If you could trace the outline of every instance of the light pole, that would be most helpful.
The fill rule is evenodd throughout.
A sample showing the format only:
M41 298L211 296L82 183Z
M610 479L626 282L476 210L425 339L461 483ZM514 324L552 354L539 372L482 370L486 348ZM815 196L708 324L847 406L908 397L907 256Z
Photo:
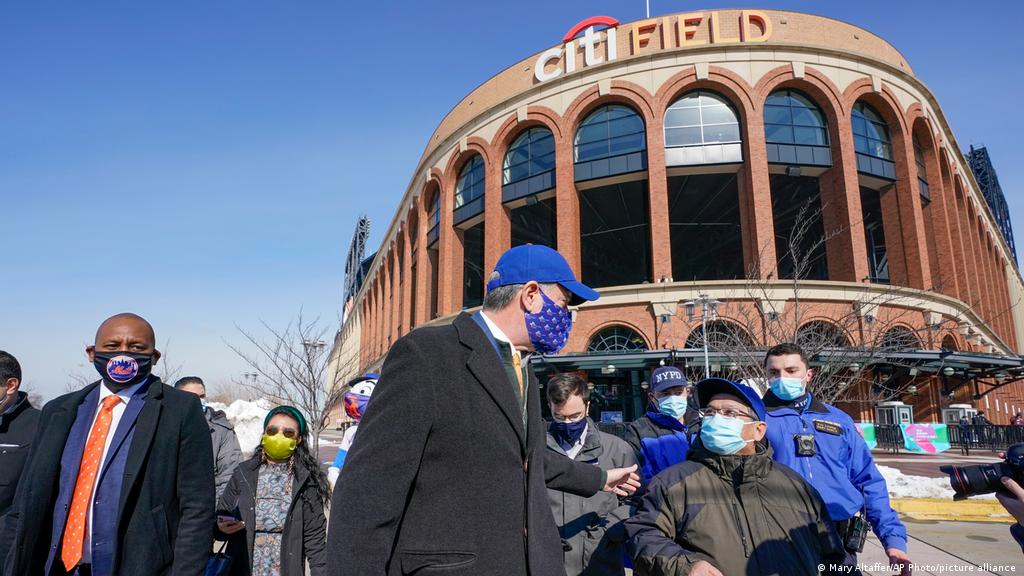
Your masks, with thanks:
M695 308L698 303L701 307L702 339L703 345L704 365L705 379L710 376L709 354L708 345L707 324L708 320L713 320L717 318L717 309L720 302L716 299L710 297L701 290L696 299L684 302L685 311L687 315L688 321L692 322L695 315Z
M302 343L307 354L307 357L312 357L313 353L319 354L326 346L325 342L321 340L303 340Z
M257 378L258 378L258 374L254 372L247 372L242 374L250 387L255 386Z

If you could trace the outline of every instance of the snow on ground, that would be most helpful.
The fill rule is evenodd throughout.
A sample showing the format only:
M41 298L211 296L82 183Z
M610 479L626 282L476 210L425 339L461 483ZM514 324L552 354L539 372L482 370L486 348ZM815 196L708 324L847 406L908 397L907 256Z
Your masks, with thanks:
M245 455L251 455L260 442L262 436L264 419L273 405L267 399L260 399L255 401L237 400L228 405L222 403L210 402L209 407L218 410L224 411L228 419L233 425L240 444L241 449Z
M920 476L906 475L896 468L879 465L878 469L886 481L890 498L923 498L952 499L954 492L950 486L948 478L933 478ZM978 499L995 499L994 494L985 494L987 495L972 497Z

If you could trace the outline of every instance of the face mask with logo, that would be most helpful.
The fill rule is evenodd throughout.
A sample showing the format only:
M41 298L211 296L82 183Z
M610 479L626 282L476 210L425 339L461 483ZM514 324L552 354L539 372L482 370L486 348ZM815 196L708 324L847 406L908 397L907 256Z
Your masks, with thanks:
M110 389L117 390L128 388L145 380L150 374L152 367L153 355L118 351L112 352L106 352L94 351L94 367Z
M803 381L801 378L785 377L774 377L769 382L770 388L774 395L779 398L787 401L796 399L804 393Z
M344 405L346 413L349 417L355 420L360 420L365 413L366 408L371 396L350 392L346 392L343 397Z
M688 403L686 395L671 395L657 399L657 404L659 412L674 418L679 419L685 414Z
M261 440L261 445L266 455L275 460L284 460L290 458L294 452L298 441L294 438L288 438L281 433L270 435L264 433Z
M529 338L536 352L547 355L559 352L565 345L572 327L572 320L571 313L565 308L559 306L542 291L540 291L543 303L542 309L538 313L526 312L525 321Z
M745 445L754 440L746 440L742 438L742 431L744 426L754 422L745 422L737 418L731 418L720 415L716 415L702 419L700 430L700 437L703 444L710 451L720 455L730 455L739 452Z
M553 437L564 450L568 450L578 442L587 426L587 420L584 418L575 422L563 422L555 421L551 423L549 429Z

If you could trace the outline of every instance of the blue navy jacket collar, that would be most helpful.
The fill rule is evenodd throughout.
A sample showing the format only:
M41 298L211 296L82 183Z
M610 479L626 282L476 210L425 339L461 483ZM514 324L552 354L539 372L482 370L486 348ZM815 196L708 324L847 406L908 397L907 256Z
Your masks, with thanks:
M807 413L819 413L826 414L830 412L828 406L815 398L809 391L807 392L808 400L801 410L793 407L792 402L788 402L779 398L770 390L764 394L763 400L767 411L776 415L782 415L786 413L800 415Z

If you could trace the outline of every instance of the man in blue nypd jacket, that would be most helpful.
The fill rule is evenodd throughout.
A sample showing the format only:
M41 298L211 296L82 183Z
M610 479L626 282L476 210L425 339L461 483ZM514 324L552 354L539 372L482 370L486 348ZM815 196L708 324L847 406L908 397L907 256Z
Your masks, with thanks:
M687 411L690 386L681 370L673 366L663 366L654 370L651 376L651 390L649 397L651 408L646 414L632 422L625 431L624 439L636 452L645 485L661 471L675 464L685 461L690 445L688 432L684 417Z
M806 389L813 376L805 352L795 343L783 343L770 348L766 353L765 366L770 388L763 399L768 410L767 437L772 447L775 460L795 470L820 492L841 537L845 537L846 530L852 518L863 511L886 551L891 564L897 566L904 576L911 574L910 560L907 555L907 531L890 505L886 483L874 463L870 450L848 415L835 407L819 401ZM857 574L855 553L849 552L845 562Z
M13 505L0 530L0 563L6 576L38 575L55 576L148 576L152 575L197 576L203 573L212 544L214 520L213 456L209 430L197 396L170 387L149 373L160 357L151 325L141 317L128 313L115 315L102 323L86 352L102 380L51 401L42 410L38 432L25 466Z

